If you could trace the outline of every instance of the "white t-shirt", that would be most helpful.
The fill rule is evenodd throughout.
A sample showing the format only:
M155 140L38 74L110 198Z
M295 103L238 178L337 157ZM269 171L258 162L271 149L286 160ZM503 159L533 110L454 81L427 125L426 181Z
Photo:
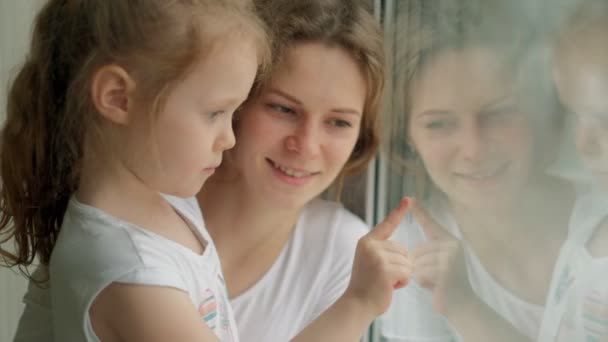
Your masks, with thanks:
M421 286L413 279L407 287L395 292L390 308L378 321L380 326L380 333L386 341L395 342L435 342L460 341L461 337L451 328L446 318L435 311L432 306L432 293ZM469 246L463 241L465 259L467 266L469 280L473 289L480 299L521 332L532 340L536 339L540 325L543 307L527 302L513 294L498 283L485 268ZM402 243L411 251L427 239L422 229L412 214L408 214L393 236L393 239ZM462 239L462 235L456 222L445 204L438 201L434 207L427 208L429 212L437 222L458 239Z
M233 299L232 304L238 324L239 331L243 341L286 341L293 337L329 307L346 289L350 277L357 240L368 231L368 227L357 217L336 203L318 199L313 201L304 208L293 232L279 257L264 276L246 292ZM52 319L49 289L41 289L31 284L23 300L26 305L24 313L21 317L15 341L22 342L51 341ZM198 204L188 200L189 210L199 214Z
M249 289L231 301L240 335L242 341L287 341L292 338L322 313L342 295L349 282L357 241L368 231L368 227L357 217L337 203L317 199L308 204L303 210L289 239L275 262L263 277Z
M608 197L591 193L577 202L570 223L571 228L568 239L562 248L554 272L538 342L595 342L608 340L608 257L595 258L588 251L587 244L602 221L608 218Z
M68 206L59 236L51 257L50 266L50 283L54 341L100 341L94 333L89 316L89 309L93 300L103 289L113 282L142 285L170 287L185 291L201 315L201 324L207 324L222 341L238 341L237 331L227 294L216 249L204 228L198 205L195 200L164 196L189 225L205 247L203 254L198 254L179 244L154 233L109 215L98 209L81 203L72 198Z

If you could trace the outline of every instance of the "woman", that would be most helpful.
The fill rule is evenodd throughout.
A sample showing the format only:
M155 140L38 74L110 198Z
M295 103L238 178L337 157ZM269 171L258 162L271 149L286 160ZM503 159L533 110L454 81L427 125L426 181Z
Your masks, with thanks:
M413 207L414 216L408 217L399 230L397 240L405 243L412 254L415 282L396 295L393 305L383 322L386 337L399 337L401 341L448 341L459 338L465 341L523 341L536 339L555 260L567 234L569 217L575 196L571 185L545 174L546 165L552 160L553 134L558 131L560 119L552 114L559 113L551 89L538 80L549 79L543 72L542 64L532 58L534 43L527 41L525 33L504 8L489 8L493 2L456 2L440 7L439 2L425 0L405 7L421 9L415 23L402 16L397 32L405 35L398 41L411 43L400 59L400 89L404 97L404 126L398 128L400 135L405 134L410 153L408 164L423 167L428 186ZM412 308L405 315L397 316L400 307ZM420 319L421 312L428 312L428 318Z
M375 153L378 145L378 115L384 79L385 66L381 33L375 20L359 1L319 1L263 0L257 2L260 12L275 36L275 67L270 76L244 105L235 124L237 145L229 152L221 170L213 176L198 197L209 230L218 248L238 326L243 339L255 341L287 341L324 311L343 294L348 284L357 240L368 230L363 222L338 204L317 198L333 183L341 184L344 178L363 169Z

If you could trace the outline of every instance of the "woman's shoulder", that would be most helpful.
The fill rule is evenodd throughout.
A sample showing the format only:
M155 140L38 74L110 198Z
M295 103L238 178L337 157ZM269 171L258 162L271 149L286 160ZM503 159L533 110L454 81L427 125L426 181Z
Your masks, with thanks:
M357 238L357 240L369 230L369 226L358 216L338 202L317 198L309 202L301 213L298 224L305 226L307 230L322 230L327 234L350 235Z

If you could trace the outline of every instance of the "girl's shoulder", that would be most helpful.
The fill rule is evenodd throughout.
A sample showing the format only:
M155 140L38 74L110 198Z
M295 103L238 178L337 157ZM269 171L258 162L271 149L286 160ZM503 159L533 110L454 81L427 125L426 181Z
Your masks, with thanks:
M163 194L162 196L175 208L182 214L187 216L190 220L201 224L205 224L204 223L203 215L198 202L195 197L182 198L174 196Z
M62 274L65 279L71 278L70 274L78 274L82 277L95 277L100 274L112 278L126 274L135 270L150 269L176 270L177 266L190 259L190 254L194 254L186 248L166 238L133 224L110 215L98 209L79 202L74 197L70 202L66 211L59 236L51 257L50 268L51 274L57 275ZM197 220L196 213L189 213L186 209L175 207L182 214L193 220ZM170 201L172 205L176 206L176 201ZM186 206L186 202L182 202L182 207Z

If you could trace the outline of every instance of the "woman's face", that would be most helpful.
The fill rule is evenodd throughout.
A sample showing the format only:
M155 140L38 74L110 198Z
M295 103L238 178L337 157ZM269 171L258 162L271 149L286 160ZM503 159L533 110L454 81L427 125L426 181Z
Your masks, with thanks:
M608 26L604 24L597 27L575 33L566 34L558 46L554 71L556 84L561 100L573 115L575 122L577 148L586 166L603 187L608 190L608 44L605 39L605 32L608 31Z
M528 115L520 110L514 76L507 73L498 56L490 50L479 48L465 48L444 51L428 62L412 85L409 130L410 141L436 186L445 193L451 202L473 209L491 210L513 205L522 193L529 179L533 165L533 142L531 125Z
M328 187L335 179L349 158L358 139L366 95L366 82L355 60L341 47L329 47L320 43L298 43L287 50L281 65L273 74L267 85L259 95L247 102L240 113L236 128L237 145L231 153L233 163L243 176L248 192L279 207L301 207Z

